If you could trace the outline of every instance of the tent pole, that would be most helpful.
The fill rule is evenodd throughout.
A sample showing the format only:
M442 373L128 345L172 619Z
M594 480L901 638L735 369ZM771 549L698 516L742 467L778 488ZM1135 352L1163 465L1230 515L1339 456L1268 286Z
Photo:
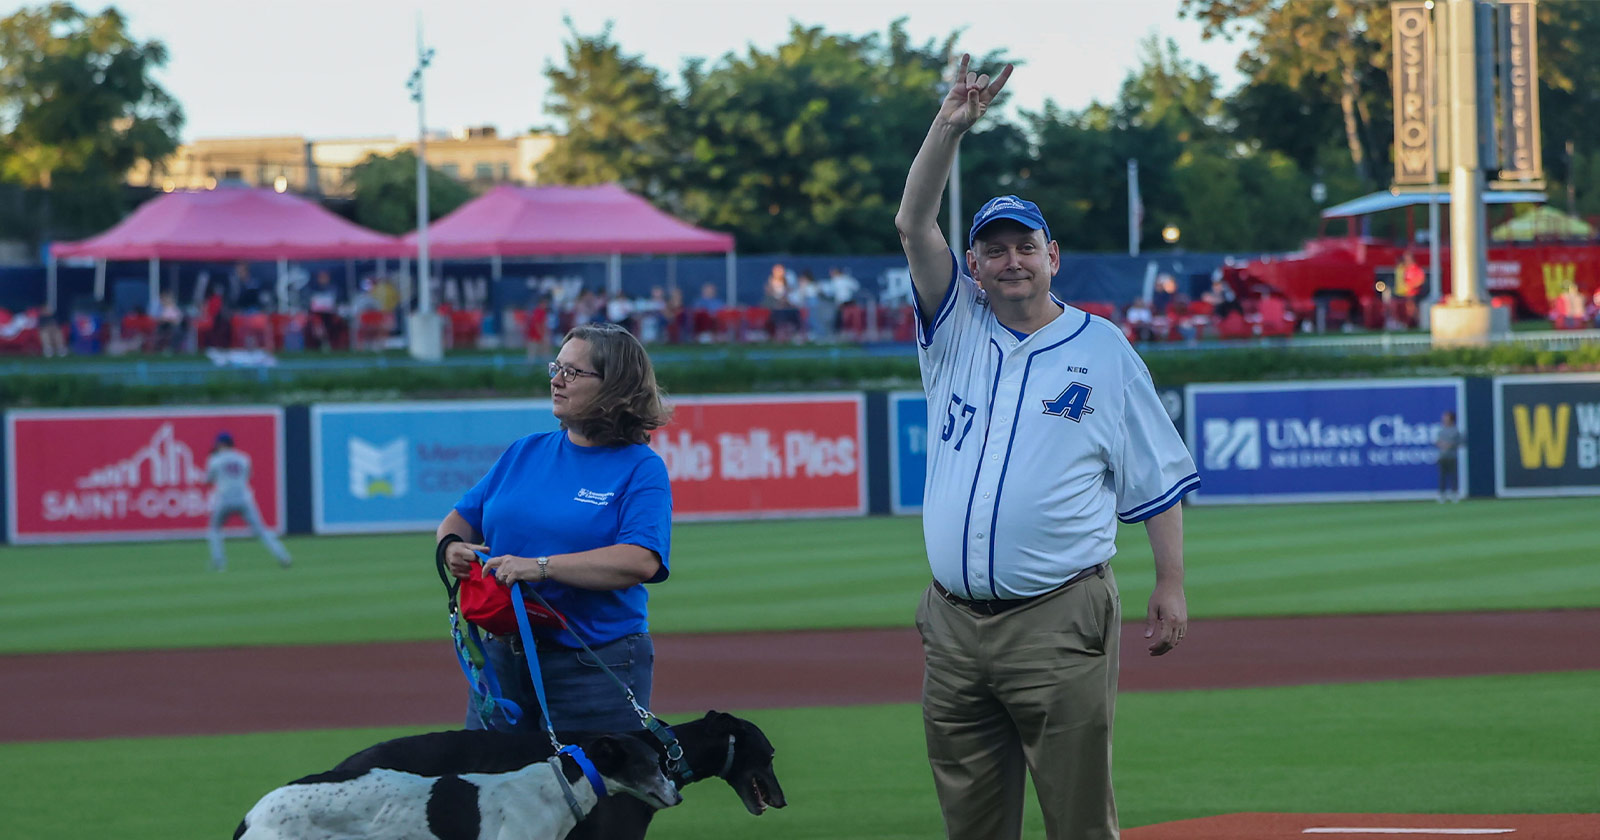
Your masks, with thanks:
M58 303L57 272L57 261L52 249L47 258L47 307L52 313L56 312Z
M148 263L148 304L147 313L153 314L159 311L159 257L151 257Z
M287 312L289 308L288 303L288 283L289 285L287 258L280 256L277 261L277 308L280 313Z
M491 278L497 280L501 279L502 275L502 259L500 254L494 254L490 256Z
M669 292L677 290L676 273L676 255L668 255L666 268L667 278L667 287Z
M736 261L736 251L730 249L725 256L725 268L727 295L725 303L730 306L736 305L737 280Z
M95 264L94 294L96 302L104 302L106 291L106 260L102 259L96 259Z
M614 253L609 256L607 275L607 290L613 297L621 294L621 253Z
M399 282L395 284L398 290L406 312L410 312L411 288L411 264L410 257L400 259L399 272Z

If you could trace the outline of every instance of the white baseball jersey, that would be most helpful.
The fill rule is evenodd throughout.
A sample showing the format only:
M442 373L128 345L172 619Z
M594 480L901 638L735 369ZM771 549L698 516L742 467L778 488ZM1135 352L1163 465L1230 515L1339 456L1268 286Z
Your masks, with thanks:
M918 312L919 362L928 403L929 449L923 516L926 547L934 578L955 595L974 599L1023 598L1051 591L1076 573L1111 559L1118 520L1136 523L1168 509L1201 484L1193 460L1157 395L1147 368L1116 325L1071 307L1036 333L1020 339L996 320L979 285L954 263L951 286L929 325Z
M236 505L254 499L249 482L251 472L251 458L237 448L226 448L211 454L207 462L207 479L213 486L213 505Z

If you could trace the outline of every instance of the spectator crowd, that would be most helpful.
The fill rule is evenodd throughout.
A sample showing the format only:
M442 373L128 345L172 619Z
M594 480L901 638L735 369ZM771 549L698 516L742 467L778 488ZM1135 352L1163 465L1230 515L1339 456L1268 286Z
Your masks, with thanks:
M773 264L757 304L726 301L719 285L706 282L690 300L681 288L656 286L640 299L561 283L536 291L528 304L490 313L483 304L487 294L467 295L452 287L439 305L446 347L474 347L492 333L499 347L525 346L530 357L543 357L572 327L593 323L621 323L647 344L772 341L783 343L914 341L916 320L909 299L880 300L847 271L836 267L823 277ZM0 352L53 356L133 353L191 354L212 348L283 351L375 350L403 345L407 302L396 279L379 272L346 287L324 269L290 290L286 306L278 306L275 289L241 263L219 284L202 279L194 304L183 306L170 291L161 293L153 306L114 313L108 306L77 307L65 318L43 307L12 312L0 308ZM1171 274L1158 275L1150 292L1122 306L1096 301L1069 301L1073 306L1116 322L1133 342L1190 342L1293 335L1300 321L1283 297L1261 287L1243 295L1217 273L1198 295L1190 295ZM1557 328L1600 327L1600 289L1589 297L1573 288L1551 300L1550 318ZM1366 313L1364 326L1399 328L1415 324L1414 297L1395 294L1379 313ZM1361 314L1335 304L1325 313L1327 328L1352 324Z

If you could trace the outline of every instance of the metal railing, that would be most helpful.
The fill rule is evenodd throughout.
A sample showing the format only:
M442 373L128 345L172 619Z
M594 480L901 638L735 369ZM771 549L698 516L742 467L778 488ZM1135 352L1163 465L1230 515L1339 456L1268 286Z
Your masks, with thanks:
M140 357L46 364L34 358L0 362L0 377L14 375L92 376L103 382L140 385L203 383L227 376L266 381L290 382L303 375L366 370L413 369L517 369L538 367L554 355L554 349L531 361L523 351L447 354L442 360L429 362L398 355L353 353L327 356L272 357L270 365L221 365L205 357L174 358ZM1427 333L1361 333L1244 339L1143 343L1136 347L1144 355L1195 352L1241 352L1269 348L1283 348L1334 355L1414 355L1432 350L1432 339ZM761 361L787 359L835 360L862 356L910 358L916 354L914 343L878 343L861 345L783 346L740 345L726 350L682 349L669 345L652 347L651 354L657 365L693 363L712 364L734 358ZM1516 332L1494 338L1491 343L1545 350L1567 350L1600 342L1600 329Z
M1205 351L1210 352L1240 351L1267 347L1291 348L1297 351L1352 355L1405 355L1423 353L1434 349L1432 336L1426 333L1380 333L1304 334L1294 336L1223 341L1207 340L1192 342L1149 343L1137 345L1140 353ZM1547 330L1511 333L1491 338L1491 346L1505 345L1544 350L1570 350L1586 345L1600 343L1600 329L1581 330Z

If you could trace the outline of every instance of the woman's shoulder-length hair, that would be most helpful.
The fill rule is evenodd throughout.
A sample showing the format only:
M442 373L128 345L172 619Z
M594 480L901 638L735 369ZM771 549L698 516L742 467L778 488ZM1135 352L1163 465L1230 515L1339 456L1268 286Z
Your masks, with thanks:
M593 368L601 377L600 388L594 400L582 415L568 419L567 424L593 443L606 446L649 443L651 431L666 425L672 413L657 382L651 361L643 345L623 325L600 323L579 325L568 332L562 343L580 338L589 344Z

